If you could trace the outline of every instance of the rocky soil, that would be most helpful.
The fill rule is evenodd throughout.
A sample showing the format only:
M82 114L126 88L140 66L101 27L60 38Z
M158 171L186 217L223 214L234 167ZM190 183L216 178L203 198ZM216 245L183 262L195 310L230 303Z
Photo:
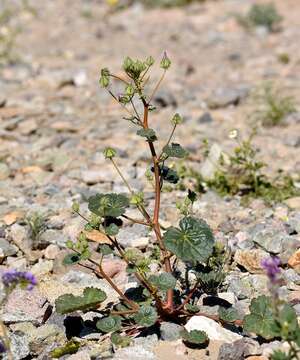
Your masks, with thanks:
M40 283L32 292L14 291L3 309L2 319L9 328L14 359L50 359L49 352L66 341L71 334L83 344L77 354L62 357L69 360L113 358L120 359L168 359L171 353L174 359L267 359L272 349L283 346L277 341L261 345L257 340L234 333L206 319L202 319L211 333L209 347L203 350L187 349L177 337L178 330L174 324L164 323L160 333L137 338L132 346L114 352L109 341L89 327L88 320L95 316L93 312L66 317L56 313L53 307L56 298L65 293L81 294L86 285L105 289L112 302L117 296L103 280L82 269L63 266L62 261L67 252L65 244L68 239L75 240L85 222L70 211L73 200L80 201L84 213L87 209L85 199L96 192L127 191L110 165L103 157L102 151L107 145L115 146L122 156L117 161L135 189L146 190L149 206L153 207L153 196L144 176L148 153L144 143L122 119L122 111L98 85L99 70L106 66L118 73L124 56L145 58L149 55L159 59L164 50L168 51L172 66L161 89L156 95L157 111L152 115L153 127L166 139L170 131L169 119L177 111L185 117L185 124L178 129L175 139L190 150L189 165L199 172L203 163L203 140L207 139L229 151L233 145L227 134L235 127L244 136L249 135L251 118L257 107L252 93L267 80L272 80L289 95L295 96L300 111L300 57L298 40L300 36L299 18L300 4L298 0L273 1L283 18L281 31L272 34L261 27L249 32L239 25L234 14L244 14L254 2L249 0L220 0L170 9L147 9L137 3L116 13L102 0L31 0L35 12L21 11L15 20L21 30L13 50L17 56L17 62L0 67L0 270L11 268L33 271ZM260 199L255 199L246 207L241 205L239 198L222 198L210 191L199 197L195 205L196 215L205 219L211 226L217 239L228 245L233 254L233 261L220 296L247 314L251 298L267 293L267 279L260 266L260 260L269 254L279 255L286 284L282 286L282 293L300 315L300 197L294 197L281 204L267 205ZM259 129L253 143L260 149L259 158L268 164L267 172L274 175L279 168L289 175L300 175L300 113L296 113L281 126ZM138 226L128 224L120 233L123 245L145 248L154 238ZM182 191L165 192L162 197L162 220L166 225L176 223L179 217L174 204L185 195ZM131 288L123 262L109 257L104 264L113 278L124 288ZM27 220L37 213L44 219L41 233L34 237ZM290 61L285 65L279 59L280 54L288 54ZM159 77L159 66L153 70L153 84ZM217 306L211 306L210 313L218 312Z

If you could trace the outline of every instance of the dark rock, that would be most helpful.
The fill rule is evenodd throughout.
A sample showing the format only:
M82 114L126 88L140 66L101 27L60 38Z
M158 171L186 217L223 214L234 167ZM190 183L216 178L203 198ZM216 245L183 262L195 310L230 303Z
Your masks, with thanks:
M159 90L154 97L153 102L155 106L164 108L165 107L171 106L176 107L177 105L177 101L172 92L167 90Z
M211 109L214 109L226 107L230 105L238 105L241 101L242 100L248 96L249 92L249 88L247 87L240 87L238 88L219 88L214 92L213 92L207 100L208 107Z
M209 112L206 112L200 116L198 120L198 123L203 124L211 123L213 122L213 118Z

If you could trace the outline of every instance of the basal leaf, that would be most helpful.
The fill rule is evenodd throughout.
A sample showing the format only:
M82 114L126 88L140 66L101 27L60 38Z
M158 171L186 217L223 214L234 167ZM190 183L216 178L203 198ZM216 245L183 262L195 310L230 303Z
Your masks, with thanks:
M104 217L117 217L122 215L125 213L126 209L129 205L129 199L125 195L113 193L107 194L97 194L89 198L88 203L88 207L91 212L99 216Z
M149 277L149 281L155 286L161 290L164 291L166 291L170 289L174 289L176 285L176 280L172 274L168 273L162 273L158 275L153 275Z
M234 308L232 307L228 308L220 307L218 311L220 319L226 322L232 323L240 318L238 311Z
M214 241L213 233L205 221L189 216L182 219L179 224L179 228L172 227L168 228L163 237L166 248L183 261L193 263L191 264L203 263L207 261L213 251Z
M270 298L263 295L251 301L250 310L250 314L245 316L244 321L244 329L245 331L254 333L266 339L272 339L277 335L277 331L274 331L275 323L274 317L272 309L272 302Z
M96 326L99 330L105 333L107 333L119 330L121 327L121 320L122 320L120 316L110 316L106 317L97 321Z
M156 311L153 307L146 305L142 306L141 305L139 312L136 314L135 314L133 318L135 322L139 325L147 327L154 325L157 320L158 316Z
M137 135L142 136L140 137L144 137L148 140L147 141L153 142L157 140L157 137L155 131L152 129L146 129L142 128L137 131Z
M114 333L112 334L111 335L111 341L115 346L123 348L129 346L131 344L132 340L129 336L123 336L118 333Z
M185 329L181 331L181 336L184 342L194 345L202 345L208 342L208 338L207 334L203 331L197 330L193 330L189 332Z
M56 299L55 304L57 312L61 314L65 314L73 312L77 310L81 310L83 311L98 307L99 304L105 300L107 296L106 296L105 292L99 289L90 287L91 288L85 288L82 296L75 296L72 294L67 294L63 295Z
M115 224L113 223L109 225L110 226L105 227L105 233L110 236L114 236L118 234L119 230L119 227Z
M188 151L181 147L181 145L177 143L171 143L171 145L167 145L163 148L163 152L169 157L182 158L186 157L188 155Z

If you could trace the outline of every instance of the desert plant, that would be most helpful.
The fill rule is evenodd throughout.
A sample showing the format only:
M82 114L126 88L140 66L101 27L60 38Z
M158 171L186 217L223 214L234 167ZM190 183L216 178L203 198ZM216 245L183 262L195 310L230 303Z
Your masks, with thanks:
M156 145L159 136L151 126L150 113L155 110L152 101L171 64L166 53L160 63L162 74L155 87L150 92L148 74L155 61L151 56L144 61L125 58L123 65L125 76L115 75L107 67L101 70L100 84L126 112L124 119L137 127L136 134L142 138L149 149L151 165L149 167L152 174L149 178L153 179L155 201L153 213L150 213L142 192L135 192L132 188L116 162L116 151L112 148L105 148L104 153L105 158L112 163L128 190L128 194L97 194L89 198L87 205L92 215L88 218L80 213L79 203L73 203L73 211L83 217L87 222L76 243L69 241L67 245L72 251L64 260L65 264L78 264L91 269L98 276L104 278L119 295L121 303L105 308L103 312L104 316L97 323L97 328L104 333L113 333L112 340L119 344L129 344L129 340L121 336L122 329L139 329L152 326L162 320L167 319L176 322L183 322L194 313L193 300L196 290L201 291L201 283L210 288L214 283L218 287L224 278L217 275L223 272L222 266L223 248L216 244L213 233L205 221L194 216L191 207L196 195L189 191L187 199L179 209L183 215L178 226L172 226L166 229L160 223L161 191L164 182L176 184L179 178L177 172L168 166L168 159L183 159L189 154L182 146L172 140L176 129L182 122L181 116L176 114L170 119L171 129L170 135L159 152ZM143 225L154 233L156 240L154 246L145 252L135 248L124 248L118 241L118 232L125 221ZM82 296L66 294L56 300L56 310L63 314L78 310L86 310L97 307L106 299L106 295L100 289L86 288ZM139 286L131 291L135 296L123 292L105 272L102 266L102 261L105 256L112 253L127 263L127 271L136 277ZM89 231L96 231L102 234L105 244L100 245L101 260L97 262L92 259L87 236ZM207 338L204 334L195 332L190 334L184 333L185 342L199 344L205 342ZM111 85L115 80L124 84L124 92L118 96L114 94ZM135 207L142 216L138 219L128 216L125 211L131 206ZM151 266L154 262L159 269L154 274L151 270ZM142 104L143 113L139 112L138 101ZM205 272L207 276L200 276Z
M270 82L268 82L254 94L254 98L258 108L254 115L255 120L262 123L263 126L273 126L280 125L286 116L296 111L295 102L294 98L290 96L283 95L281 91L277 88Z
M233 152L227 153L223 152L219 160L214 164L215 170L214 176L206 180L198 173L185 167L183 172L181 172L181 176L195 178L197 183L196 187L198 191L202 192L209 188L224 196L231 195L229 196L238 195L242 197L243 202L247 204L248 200L252 198L262 198L268 203L279 202L291 197L297 196L300 192L296 187L292 177L279 171L277 176L271 178L265 174L264 168L268 165L258 159L259 150L253 146L253 141L256 131L253 131L247 138L243 139L237 130L230 131L230 138L236 142ZM204 149L204 156L207 158L209 151L205 149L210 147L206 141Z
M282 20L282 16L278 13L276 8L274 4L270 3L263 4L253 4L245 16L238 16L237 18L241 25L245 26L247 28L251 28L257 26L262 26L266 27L270 31L274 31L278 30L279 25Z

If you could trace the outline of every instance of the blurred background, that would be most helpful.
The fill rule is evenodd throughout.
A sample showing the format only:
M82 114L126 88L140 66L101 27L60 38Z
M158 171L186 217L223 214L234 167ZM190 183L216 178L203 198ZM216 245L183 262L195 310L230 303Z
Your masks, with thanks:
M240 141L255 133L251 141L257 152L258 160L266 164L264 172L273 179L280 172L294 179L299 176L300 166L299 151L300 141L299 88L300 53L298 41L300 33L300 4L298 0L276 0L272 2L256 0L55 0L0 0L0 210L3 214L16 207L55 211L69 206L72 198L85 191L121 190L120 182L115 182L113 172L103 158L102 151L106 145L116 145L121 155L120 162L138 189L145 184L143 176L147 151L142 140L136 137L133 128L122 119L124 112L98 84L100 69L106 67L119 75L122 70L122 63L125 56L144 59L151 54L156 60L148 87L154 86L160 75L159 62L165 50L173 64L154 100L157 109L152 116L152 126L166 139L170 131L170 119L176 111L186 119L175 137L190 150L189 166L203 177L213 170L202 168L211 146L216 144L210 155L217 161L223 151L232 152L236 145L236 136L227 136L232 129L237 129ZM123 90L115 83L116 94Z

